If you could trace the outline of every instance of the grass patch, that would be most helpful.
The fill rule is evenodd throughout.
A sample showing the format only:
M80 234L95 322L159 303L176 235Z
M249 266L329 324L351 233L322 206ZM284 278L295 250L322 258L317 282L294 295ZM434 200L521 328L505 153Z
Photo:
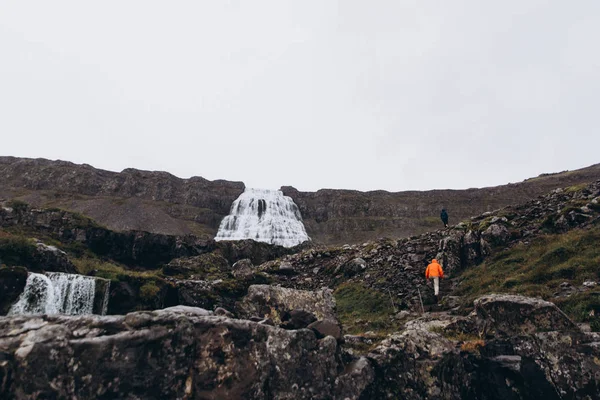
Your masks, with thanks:
M150 302L155 299L160 292L161 290L156 284L154 281L149 281L140 287L139 293L140 297L143 302Z
M566 188L565 191L565 193L572 193L580 191L584 189L589 185L585 183L582 184L574 185Z
M137 271L128 269L122 266L108 261L104 261L96 258L85 258L75 259L71 260L77 269L78 273L85 275L92 275L111 280L112 281L118 281L127 280L127 278L140 278L144 279L153 278L163 278L160 270Z
M572 296L567 299L555 299L553 294L558 291L561 283L566 281L578 287L586 280L600 280L600 226L589 229L577 229L561 235L546 235L527 244L521 244L494 256L481 265L468 269L462 276L462 281L456 294L461 295L468 304L481 295L491 293L511 293L543 298L555 302L575 321L588 321L590 311L595 310L596 316L600 311L600 294L592 291Z
M20 235L14 235L0 230L0 263L9 266L28 266L34 258L36 247L33 240Z
M335 290L334 295L336 300L338 316L346 331L353 334L369 331L391 331L394 327L391 317L394 311L388 296L378 291L366 287L358 283L348 282L341 285Z

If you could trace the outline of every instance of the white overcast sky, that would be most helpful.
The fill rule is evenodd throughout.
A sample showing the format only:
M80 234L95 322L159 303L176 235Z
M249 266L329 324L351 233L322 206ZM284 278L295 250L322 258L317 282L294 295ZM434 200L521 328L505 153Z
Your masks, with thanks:
M117 171L130 167L149 170L165 170L181 177L200 176L210 179L241 180L251 187L274 188L289 184L303 190L331 188L400 190L479 187L515 182L543 173L583 167L600 161L600 0L422 1L309 0L186 1L54 1L0 0L0 155L62 159Z

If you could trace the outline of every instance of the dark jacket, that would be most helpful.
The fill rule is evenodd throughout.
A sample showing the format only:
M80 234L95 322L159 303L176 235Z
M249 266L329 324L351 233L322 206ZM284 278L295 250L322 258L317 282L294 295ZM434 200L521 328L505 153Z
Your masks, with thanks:
M441 218L443 222L447 222L448 220L448 215L445 209L443 209L440 216L441 216Z

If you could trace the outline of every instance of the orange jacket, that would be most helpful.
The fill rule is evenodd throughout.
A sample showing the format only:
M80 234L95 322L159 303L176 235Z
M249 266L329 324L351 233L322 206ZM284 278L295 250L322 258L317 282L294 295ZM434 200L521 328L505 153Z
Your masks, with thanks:
M441 266L436 259L433 259L431 263L428 266L425 273L426 279L438 277L443 278L444 274L443 270Z

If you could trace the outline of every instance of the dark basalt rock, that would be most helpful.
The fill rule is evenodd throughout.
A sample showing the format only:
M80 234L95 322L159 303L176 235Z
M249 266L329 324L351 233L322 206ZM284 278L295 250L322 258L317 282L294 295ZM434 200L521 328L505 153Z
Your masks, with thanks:
M285 329L301 329L306 328L312 323L318 319L313 314L307 311L300 309L295 309L288 312L286 311L281 315L282 322L281 327Z
M188 307L177 307L153 312L142 312L110 317L86 316L73 317L61 316L13 317L0 319L0 399L39 399L58 398L99 399L119 398L160 399L170 398L195 399L357 399L374 376L369 362L363 359L342 363L339 347L333 338L318 340L310 330L286 330L252 322L212 316L205 310Z
M328 336L332 336L338 341L342 339L342 330L340 324L335 321L327 320L319 320L321 321L316 321L307 326L308 328L314 331L316 335L320 338Z
M21 267L9 267L5 268L0 268L0 315L6 315L10 309L10 308L17 300L24 289L27 281L28 273L26 269Z

